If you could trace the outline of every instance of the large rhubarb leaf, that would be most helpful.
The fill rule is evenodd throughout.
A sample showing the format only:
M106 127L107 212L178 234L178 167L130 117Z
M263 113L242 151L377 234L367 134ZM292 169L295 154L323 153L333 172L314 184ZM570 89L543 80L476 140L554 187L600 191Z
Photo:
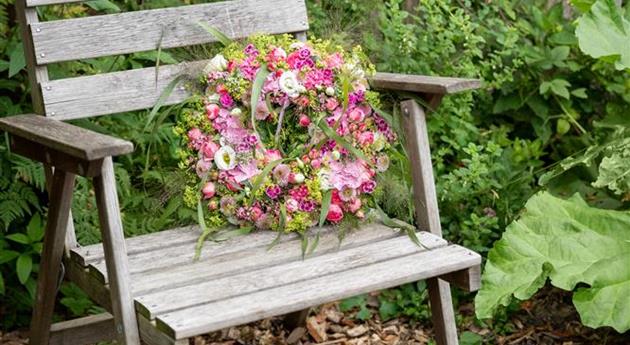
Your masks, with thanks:
M630 256L630 212L599 209L590 207L577 195L567 200L557 198L546 192L541 192L528 201L523 215L509 226L503 236L489 253L488 259L482 278L482 288L475 300L478 318L488 318L499 305L508 305L513 296L520 300L528 299L550 279L552 285L567 290L575 290L577 283L581 283L572 298L584 324L591 327L611 326L621 333L630 329Z
M589 12L580 17L576 29L576 35L578 39L580 49L585 53L595 58L600 58L615 64L616 69L621 70L630 68L630 21L624 17L622 9L616 5L614 0L599 0L592 5Z

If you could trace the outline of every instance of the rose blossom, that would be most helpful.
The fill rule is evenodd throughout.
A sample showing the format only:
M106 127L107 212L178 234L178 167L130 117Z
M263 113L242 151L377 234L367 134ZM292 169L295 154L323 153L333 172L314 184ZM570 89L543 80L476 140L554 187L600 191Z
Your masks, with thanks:
M274 168L273 172L273 176L280 186L286 186L289 182L289 176L291 172L290 168L288 165L284 164L280 164Z
M328 213L326 219L331 222L336 223L340 222L343 218L343 212L340 206L339 206L335 204L331 204L329 207Z
M221 94L220 99L221 105L227 108L230 108L234 106L234 102L231 96L226 92Z
M219 146L215 143L211 141L203 143L201 149L201 150L205 158L206 158L210 160L214 159L214 156L218 149L219 151Z
M290 71L285 71L281 76L279 80L279 84L282 91L286 93L290 98L294 98L298 97L300 93L299 88L300 85L294 72Z
M269 163L277 160L282 159L282 158L281 154L279 150L271 149L267 149L264 156L264 162L265 164L269 164Z
M350 212L355 213L361 208L362 204L361 200L358 198L354 198L348 205L348 210L349 208Z
M301 115L299 119L299 125L302 127L307 127L309 126L311 122L310 118L306 115Z
M332 111L336 109L337 108L339 104L337 100L334 98L328 98L326 101L326 102L325 106L328 111Z
M372 144L374 141L374 133L372 132L364 132L359 135L359 139L358 140L360 144L366 146Z
M255 222L260 218L263 213L263 212L259 207L255 206L251 208L250 213L250 219Z
M202 190L203 196L204 194L204 199L208 199L212 198L215 194L215 186L213 182L207 182L204 186Z
M350 120L355 122L359 122L363 120L365 116L365 112L359 107L357 107L350 111L350 112L348 116Z
M292 198L290 198L285 201L285 205L288 212L294 212L298 210L299 209L299 205L298 201Z
M200 159L197 163L195 167L196 172L199 177L203 177L208 171L212 166L212 162L208 160L202 159Z

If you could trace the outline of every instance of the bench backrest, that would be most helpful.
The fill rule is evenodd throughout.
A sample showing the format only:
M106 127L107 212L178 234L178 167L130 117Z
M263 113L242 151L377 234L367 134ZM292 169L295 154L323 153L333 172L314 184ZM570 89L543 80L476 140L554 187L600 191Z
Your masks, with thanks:
M148 68L55 80L48 79L47 65L60 62L156 50L215 42L216 38L201 27L199 21L215 28L232 38L243 38L256 33L280 34L285 33L302 33L309 29L304 0L237 0L159 9L40 22L37 13L38 6L75 2L79 0L18 0L17 4L32 91L34 109L36 113L63 120L111 114L148 108L154 106L166 86L184 70L199 70L206 63L202 61L160 67L156 82L156 68ZM165 104L173 104L184 100L188 94L182 86L173 91Z

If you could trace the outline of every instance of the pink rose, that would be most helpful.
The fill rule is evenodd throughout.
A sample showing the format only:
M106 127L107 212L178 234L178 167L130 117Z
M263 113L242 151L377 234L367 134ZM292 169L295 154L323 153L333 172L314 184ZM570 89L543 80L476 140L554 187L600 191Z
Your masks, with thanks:
M342 208L335 204L331 204L329 208L328 213L326 219L331 222L336 223L340 222L343 218L343 213Z
M348 115L351 121L358 122L362 121L364 119L365 113L361 108L357 107L350 111L349 115Z
M355 213L361 208L362 204L361 200L359 198L355 198L347 205L350 212Z
M198 176L201 177L205 175L211 167L213 162L202 159L197 162L195 169Z
M202 192L204 196L204 199L208 199L212 198L215 194L216 193L215 188L215 186L213 182L207 182L204 187L203 186Z
M290 198L286 200L285 205L288 212L294 212L298 210L299 209L299 205L298 201L292 198Z
M310 118L306 115L301 115L299 119L299 125L303 127L307 127L309 126L311 122Z
M359 135L359 140L358 140L360 144L365 146L368 145L372 144L374 141L374 133L372 132L364 132Z
M263 211L258 207L255 206L251 208L250 212L250 216L251 220L255 222L263 215Z
M291 170L289 166L285 164L280 164L274 168L273 171L273 176L277 182L280 186L285 186L289 183L290 173L291 175Z
M279 150L272 149L268 149L265 153L264 161L265 165L269 163L277 160L282 159L282 158L281 154Z
M200 129L196 128L192 128L194 129L189 130L187 134L190 141L193 142L199 140L203 135L203 134Z
M325 105L327 110L330 111L331 111L335 110L338 106L339 104L337 100L333 98L328 98Z
M204 143L201 149L203 154L207 159L211 160L213 159L216 152L220 147L216 143L209 141L211 142L208 142Z
M338 52L327 57L325 61L328 68L333 69L331 68L336 68L342 65L343 63L343 59L342 57Z
M218 105L214 104L208 104L205 109L206 111L207 116L210 121L216 119L219 114L220 109Z

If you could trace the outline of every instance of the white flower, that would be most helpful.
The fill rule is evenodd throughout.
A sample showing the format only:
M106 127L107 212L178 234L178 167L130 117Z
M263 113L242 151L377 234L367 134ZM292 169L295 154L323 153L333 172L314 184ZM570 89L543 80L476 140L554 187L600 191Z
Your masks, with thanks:
M221 72L226 70L228 62L222 54L218 54L212 59L211 59L209 63L205 66L204 71L203 69L204 74L208 74L212 72Z
M294 180L296 184L300 184L304 182L305 178L304 174L300 173L296 173L294 177Z
M285 71L281 76L279 80L279 84L282 91L286 93L289 97L294 98L298 97L300 93L300 85L295 74L291 71Z
M214 161L217 166L220 170L229 170L233 169L236 165L236 154L234 150L229 146L223 146L218 150L217 150L214 156Z
M330 171L327 169L321 169L317 174L319 179L320 187L323 190L329 190L333 187L330 182Z
M327 87L325 91L325 93L329 96L334 96L335 94L335 89L332 87Z
M374 141L372 145L372 147L376 152L380 151L384 149L386 143L386 139L385 136L378 132L377 131L374 135Z
M207 97L208 104L209 103L214 104L218 104L220 99L220 98L219 94L215 93L210 93Z
M237 108L232 109L230 113L232 115L236 116L240 116L242 114L242 110L240 108L236 107Z

